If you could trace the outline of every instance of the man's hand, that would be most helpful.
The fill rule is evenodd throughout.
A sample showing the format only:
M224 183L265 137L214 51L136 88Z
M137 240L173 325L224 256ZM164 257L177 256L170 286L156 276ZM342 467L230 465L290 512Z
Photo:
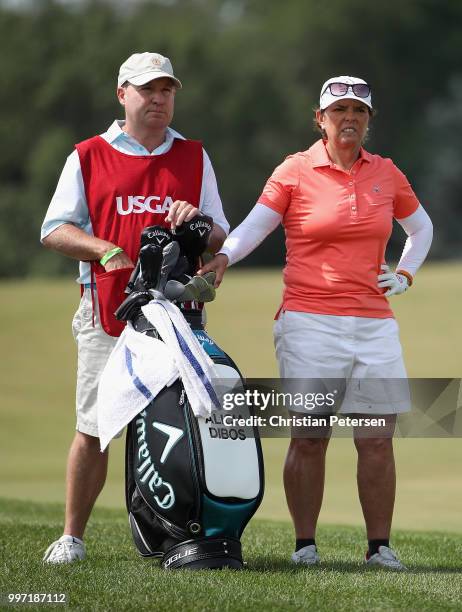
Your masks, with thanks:
M201 267L196 274L202 276L208 272L212 271L216 272L216 277L214 286L218 288L222 281L225 272L229 262L228 256L224 254L219 253L209 262Z
M408 289L409 285L408 279L404 275L391 272L389 266L382 263L381 268L384 272L378 275L378 288L388 288L388 290L384 293L385 297L389 297L393 295L398 295L404 293Z
M115 255L108 260L104 266L105 271L107 272L118 269L123 268L134 268L134 264L128 256L124 251L123 251Z
M200 210L187 202L176 200L171 206L165 220L170 223L170 229L173 230L185 221L189 221L198 216L202 216L203 214ZM207 251L214 254L220 249L227 235L219 225L214 224L211 232L209 236Z
M185 201L176 200L172 204L166 217L166 221L170 223L170 228L173 230L180 225L185 221L189 221L200 214L199 209Z

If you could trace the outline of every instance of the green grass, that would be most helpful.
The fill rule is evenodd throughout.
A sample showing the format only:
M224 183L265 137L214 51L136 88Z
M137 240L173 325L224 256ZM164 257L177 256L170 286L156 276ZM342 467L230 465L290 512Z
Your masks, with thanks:
M0 499L0 529L4 551L1 562L0 592L67 593L71 610L155 610L159 612L177 610L211 611L218 610L328 610L345 611L365 609L376 610L459 610L462 597L461 571L462 535L436 533L396 532L393 543L410 570L406 574L366 569L362 562L364 551L363 529L343 526L322 526L317 536L323 564L317 568L297 568L288 561L293 545L292 531L287 523L258 520L252 521L243 537L244 557L247 563L245 571L163 571L156 561L139 558L134 548L124 512L115 510L96 510L90 522L87 533L89 561L70 566L52 567L42 565L40 560L44 550L60 529L62 510L60 505L25 503Z
M0 496L45 501L63 502L65 462L74 427L75 346L71 334L71 321L79 296L77 285L69 279L7 282L0 284L0 340L4 357L0 371ZM409 371L412 376L460 376L462 368L462 344L460 318L462 284L455 281L462 276L462 266L456 264L426 265L419 274L411 291L394 299L393 304L398 318ZM459 439L407 439L395 441L398 476L398 486L394 525L398 528L462 531L462 490L460 473L462 446ZM280 299L281 281L279 271L258 270L241 272L231 269L218 293L219 299L208 307L210 333L233 357L247 377L274 376L276 372L271 330L273 317ZM355 486L355 452L351 440L334 439L329 447L325 498L320 523L362 525L362 517ZM259 517L289 521L282 486L282 468L287 440L264 440L267 487ZM123 485L123 439L112 444L108 482L98 502L101 507L122 508L124 504Z
M43 567L39 561L47 544L58 536L62 529L65 462L74 427L75 348L71 334L71 321L78 299L78 287L70 280L4 282L0 286L0 342L4 352L0 377L0 497L17 499L0 501L0 592L68 592L72 609L87 610L131 609L180 610L270 610L353 610L367 608L374 610L461 610L462 506L462 446L457 439L403 439L395 441L398 477L393 542L412 571L404 575L366 572L361 564L365 540L355 482L355 452L351 440L334 439L329 447L325 495L318 538L324 564L314 571L292 568L287 561L294 542L282 488L282 468L287 440L264 440L266 487L264 503L243 537L247 568L244 572L164 573L156 564L136 557L123 508L123 440L112 444L109 478L86 532L91 563L61 568ZM460 377L462 373L462 343L459 306L462 302L461 264L425 265L411 291L393 300L410 375L425 377ZM274 377L277 373L272 344L272 319L280 300L281 284L279 271L230 271L219 291L219 299L209 307L209 332L234 358L247 377Z

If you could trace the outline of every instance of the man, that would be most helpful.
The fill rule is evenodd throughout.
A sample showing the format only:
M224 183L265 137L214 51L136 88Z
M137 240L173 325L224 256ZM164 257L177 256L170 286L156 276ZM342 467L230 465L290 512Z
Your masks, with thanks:
M96 499L103 487L107 473L108 453L100 453L97 425L96 401L99 378L117 338L106 325L102 328L99 313L112 308L105 295L96 288L94 281L104 279L119 286L125 282L137 258L141 228L152 225L162 225L173 228L203 213L212 217L215 223L209 239L208 251L217 252L230 229L224 215L211 162L199 142L186 140L169 126L173 118L175 93L183 85L174 75L170 60L160 54L147 52L132 55L121 65L118 78L117 97L125 112L125 121L115 121L105 133L76 145L76 150L67 159L42 227L41 238L44 246L80 261L81 303L73 321L73 333L78 346L78 366L76 400L77 424L68 459L65 522L63 536L46 550L44 561L48 563L70 563L85 558L83 534Z

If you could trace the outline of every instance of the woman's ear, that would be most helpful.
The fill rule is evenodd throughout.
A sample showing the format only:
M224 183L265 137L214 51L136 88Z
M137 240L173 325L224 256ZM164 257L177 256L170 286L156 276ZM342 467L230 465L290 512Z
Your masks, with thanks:
M320 127L322 130L323 128L324 113L319 109L317 110L316 111L316 121Z

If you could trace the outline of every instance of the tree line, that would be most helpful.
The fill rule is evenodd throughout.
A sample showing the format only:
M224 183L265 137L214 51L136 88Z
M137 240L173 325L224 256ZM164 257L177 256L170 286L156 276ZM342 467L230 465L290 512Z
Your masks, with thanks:
M39 244L39 229L66 158L76 142L106 130L114 118L123 118L115 94L117 72L122 61L135 51L154 50L169 56L184 87L177 95L173 127L189 138L201 140L213 161L225 210L232 227L239 223L256 201L273 168L290 153L308 148L317 138L312 126L313 110L319 98L320 85L329 77L342 74L361 76L371 84L378 115L373 119L367 150L392 158L408 177L435 224L435 241L430 255L436 259L462 256L462 153L462 46L460 42L462 3L458 0L394 0L377 4L362 0L165 0L118 3L91 1L65 5L53 0L36 0L23 10L0 5L0 89L2 116L0 123L0 238L2 246L1 277L69 273L77 265L47 252ZM283 232L278 232L245 261L252 265L283 265ZM398 229L391 240L389 257L398 257L404 238Z

